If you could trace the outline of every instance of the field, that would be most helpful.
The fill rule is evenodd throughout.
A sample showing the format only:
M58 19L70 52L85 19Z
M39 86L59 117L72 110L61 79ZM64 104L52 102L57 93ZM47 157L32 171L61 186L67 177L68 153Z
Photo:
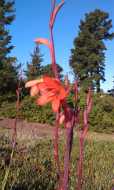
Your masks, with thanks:
M44 132L42 137L35 138L35 142L33 144L34 135L30 142L30 139L25 140L21 139L17 145L13 159L11 163L10 173L6 189L7 190L54 190L56 186L56 181L57 177L55 172L56 170L53 158L53 144L51 139L51 135L45 137ZM114 144L113 135L108 135L93 133L89 133L88 137L85 143L84 162L83 188L83 190L112 190L114 183ZM1 138L0 145L0 186L3 180L5 169L9 167L9 159L11 152L11 143L8 135L7 131L7 129L3 129L1 126L0 131L0 140ZM69 190L76 190L76 164L79 158L78 139L76 135L74 135L74 139L72 155L71 159L72 163L70 171L70 176ZM63 168L63 153L62 149L64 142L62 137L60 141L61 157L61 165ZM53 131L49 126L49 135ZM42 126L43 132L46 126ZM60 131L62 135L64 131Z

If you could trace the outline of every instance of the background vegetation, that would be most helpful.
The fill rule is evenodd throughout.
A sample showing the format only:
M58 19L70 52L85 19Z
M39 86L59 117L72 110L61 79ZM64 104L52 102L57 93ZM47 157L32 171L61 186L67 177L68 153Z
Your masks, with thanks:
M93 98L93 106L92 111L90 115L89 120L90 130L93 131L97 132L114 133L114 98L111 96L107 94L103 93L98 94L96 93ZM54 115L52 112L50 104L47 105L42 107L37 105L36 106L35 99L28 96L27 96L22 100L21 105L21 107L19 111L18 116L21 120L22 119L32 122L45 123L53 125L54 123L55 116ZM16 108L15 103L5 101L4 103L3 101L0 107L0 117L13 118L15 118L16 114ZM81 94L80 96L81 100L79 101L82 110L85 104L85 100L83 96ZM68 99L69 104L72 105L73 105L72 95Z

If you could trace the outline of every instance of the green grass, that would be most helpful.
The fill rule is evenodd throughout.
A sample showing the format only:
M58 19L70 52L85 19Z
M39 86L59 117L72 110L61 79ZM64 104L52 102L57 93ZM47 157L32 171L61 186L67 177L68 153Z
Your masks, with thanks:
M20 150L18 146L11 164L11 169L7 185L6 190L53 190L56 185L56 172L55 165L53 159L53 145L50 140L44 141L46 140L40 140L35 147L27 149ZM84 173L83 180L84 178L83 186L83 190L111 190L114 185L114 143L104 141L100 142L96 142L91 140L85 142L84 165ZM11 152L10 143L8 139L2 137L0 143L0 186L2 184L5 169L8 167L8 160ZM69 190L75 190L76 178L76 166L79 156L78 157L79 147L78 142L76 139L73 144L73 148L71 160L72 161L71 168L71 174L69 186ZM61 153L61 160L63 160L63 141L60 145ZM61 162L62 166L64 164Z

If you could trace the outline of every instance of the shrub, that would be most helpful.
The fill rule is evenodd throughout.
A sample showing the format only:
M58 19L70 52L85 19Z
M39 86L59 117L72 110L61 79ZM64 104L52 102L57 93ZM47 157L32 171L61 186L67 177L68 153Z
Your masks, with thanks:
M92 111L90 114L89 122L90 128L90 130L97 132L101 132L112 133L114 132L114 97L112 97L106 94L95 94L93 97L93 104ZM42 107L37 105L36 104L34 98L32 98L28 96L27 96L22 100L21 104L21 108L18 114L19 117L28 121L42 123L53 124L55 116L54 115L52 112L50 104L47 105ZM0 117L2 117L15 118L16 114L16 107L15 103L10 103L12 102L5 101L4 103L3 101L0 107ZM85 105L85 98L83 94L81 92L80 97L80 102L79 102L81 109L83 109ZM68 98L68 105L69 103L71 107L75 106L73 104L73 98L71 93L70 96Z
M54 118L54 116L51 110L51 108L49 104L45 106L41 107L41 106L36 105L34 98L28 97L29 96L25 97L26 98L22 101L21 110L20 110L22 118L26 119L28 121L35 122L44 123L53 124Z
M90 119L89 121L91 130L98 132L105 132L110 133L114 132L114 98L106 94L98 94L94 96L93 107L92 111L90 115Z
M37 105L36 104L34 99L30 97L26 96L21 103L20 108L20 110L18 112L18 118L22 119L26 119L28 121L42 123L53 124L54 118L54 116L51 110L51 106L49 104L45 106L42 107ZM5 102L2 103L0 109L0 117L13 118L17 117L16 116L16 103L10 103L5 101Z
M112 97L107 94L101 93L103 94L94 94L93 97L93 103L92 110L89 117L89 130L91 130L97 132L113 133L114 131L114 97ZM82 111L86 105L85 99L86 99L85 97L86 93L85 95L82 91L79 95L79 102L78 102ZM72 96L71 94L70 97L68 99L70 105L73 105L73 101ZM83 117L81 113L80 116L80 120L83 126L83 121L82 117Z

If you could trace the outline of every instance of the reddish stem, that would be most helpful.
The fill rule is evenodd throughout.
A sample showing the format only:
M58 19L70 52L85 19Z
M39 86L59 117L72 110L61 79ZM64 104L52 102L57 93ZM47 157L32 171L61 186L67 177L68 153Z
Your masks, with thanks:
M73 136L73 126L71 126L71 127L66 129L66 145L64 159L64 169L63 184L63 188L62 186L63 190L68 190L68 184L69 178L69 174L70 170L69 172L70 164L70 158L72 146Z
M54 43L53 34L53 30L54 29L50 28L50 42L51 46L50 50L52 65L52 70L56 78L59 79L59 75L58 74L56 62L55 55L55 50Z
M17 133L17 124L18 114L20 107L20 97L22 88L21 90L22 73L22 65L20 65L20 69L19 80L17 85L16 94L17 99L16 102L16 116L14 121L14 125L12 139L12 146L15 150L16 143Z
M66 145L64 159L64 171L62 184L61 185L61 180L62 176L61 175L59 159L58 146L58 131L59 121L58 123L59 115L59 111L56 115L56 125L54 131L54 156L57 166L59 177L59 190L68 190L69 172L69 168L70 156L72 147L73 133L73 129L75 122L75 115L76 113L70 109L68 105L67 105L65 101L62 103L65 114L65 118L66 136ZM56 0L52 0L52 11L50 17L50 52L52 64L52 70L55 76L55 78L59 79L59 75L57 69L55 54L54 40L53 37L53 27L54 21L57 13L63 4L64 2L63 0L61 4L60 3L56 10L58 11L55 13L54 14ZM53 17L54 15L55 17ZM76 98L77 100L77 97Z
M61 172L60 167L59 156L58 143L59 137L58 133L59 119L59 111L56 115L56 124L54 130L54 157L57 167L57 171L58 169L57 173L59 178L59 184L62 182L60 182L61 180ZM52 65L52 70L55 76L55 78L59 79L59 75L57 69L55 54L54 40L53 37L53 26L52 28L50 24L49 27L50 25L50 53ZM55 6L56 1L54 0L52 0L52 11L50 17L50 19L52 19L53 13Z
M54 130L54 157L57 167L57 174L59 178L60 181L61 178L61 172L59 158L58 145L59 136L58 132L59 122L59 113L57 113L56 116L56 124Z
M56 3L56 0L51 0L51 6L52 4L51 8L52 6L51 14L51 16L54 11Z
M72 147L73 137L73 130L75 122L75 114L72 110L66 103L65 101L63 104L63 106L65 113L65 121L66 137L66 144L64 158L64 167L63 180L62 185L60 189L61 190L68 190L69 175L70 159Z
M85 110L83 112L83 128L80 132L79 130L79 145L80 151L79 155L78 170L78 179L77 188L75 189L80 190L82 189L83 177L83 163L84 147L84 143L88 130L88 122L89 114L91 110L92 106L92 98L91 89L89 88L86 100L86 105L87 103Z
M12 146L14 149L16 145L17 131L17 125L18 113L19 109L20 97L20 92L19 83L16 91L17 98L16 105L16 116L14 122L13 132L12 137Z
M78 133L81 133L79 139L79 144L80 150L79 155L78 168L78 179L77 188L75 189L80 190L82 189L82 183L83 179L82 181L83 175L82 177L83 173L83 152L84 146L83 148L84 142L84 138L82 136L84 135L80 132Z

